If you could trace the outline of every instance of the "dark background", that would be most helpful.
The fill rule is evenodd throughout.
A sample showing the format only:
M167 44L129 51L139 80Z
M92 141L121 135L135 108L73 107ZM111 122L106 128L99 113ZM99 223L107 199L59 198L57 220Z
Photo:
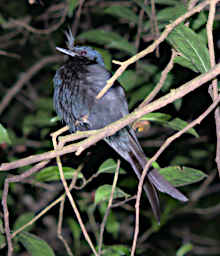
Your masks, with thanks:
M1 123L7 130L11 143L0 143L0 162L7 162L52 150L51 133L64 125L60 122L50 122L55 115L53 108L53 85L52 80L56 70L64 61L64 57L56 52L55 46L65 47L65 37L63 32L70 27L75 35L77 45L89 45L97 49L102 54L108 69L114 72L118 66L110 63L113 59L123 61L150 45L158 36L152 25L154 18L149 1L141 23L139 19L144 1L77 1L43 1L32 5L27 1L0 1L0 97ZM160 228L156 223L147 200L143 197L141 203L140 230L136 255L220 255L219 233L220 218L219 193L220 187L215 160L216 138L215 121L212 113L195 129L200 136L196 138L189 134L185 134L169 146L157 161L161 167L174 166L185 166L194 168L213 176L205 187L205 180L180 188L191 200L186 204L182 204L164 195L160 195L163 214ZM141 103L158 82L161 73L170 60L172 46L165 40L158 48L159 56L154 52L132 65L125 71L120 80L125 89L131 111ZM10 215L10 226L13 230L17 222L23 215L25 221L46 206L64 191L60 181L36 183L35 176L26 181L10 185L8 203ZM135 222L135 199L119 207L113 208L109 217L104 235L105 255L130 255L126 252L114 251L113 245L123 245L124 250L131 247ZM95 192L101 185L112 184L114 174L101 174L81 190L74 190L73 195L79 207L83 220L96 246L101 221L106 207L106 203L94 205ZM171 104L158 111L189 122L202 114L212 102L208 89L208 83L186 96L177 103ZM83 162L83 175L87 179L97 172L101 164L109 158L118 159L118 155L113 152L105 143L101 141L84 152L77 158L73 153L62 157L63 165L76 169ZM57 237L56 231L59 212L59 207L55 206L35 223L29 231L47 242L53 249L56 255L67 255L62 243ZM91 252L81 232L69 202L66 200L64 212L63 235L75 255L91 255ZM157 122L152 122L146 134L138 134L147 157L151 157L168 137L176 132L172 129L165 127ZM184 83L199 75L188 68L175 64L157 98L167 93L173 88L177 88ZM158 1L156 7L157 24L160 34L172 20L168 8L187 7L187 1ZM117 186L130 195L136 195L138 182L129 167L123 160L121 166L127 173L120 175ZM195 15L189 19L191 28L207 41L205 30L208 14L208 7L203 12ZM2 102L21 79L30 74L30 68L49 56L54 56L54 60L40 66L20 87L10 100L3 106ZM217 9L213 31L217 62L219 58L219 7ZM31 166L2 173L0 177L1 191L6 177L24 172ZM15 255L29 255L23 244L14 240ZM193 195L199 191L201 195L193 201ZM186 250L184 254L176 254L179 248ZM56 166L56 161L52 160L48 166ZM6 250L4 246L1 255L6 255ZM192 246L187 254L187 244ZM119 12L114 11L113 7L118 7ZM137 32L142 27L140 36ZM201 25L195 26L196 22ZM134 48L138 44L138 49ZM80 179L77 184L81 184ZM3 213L1 208L1 218Z

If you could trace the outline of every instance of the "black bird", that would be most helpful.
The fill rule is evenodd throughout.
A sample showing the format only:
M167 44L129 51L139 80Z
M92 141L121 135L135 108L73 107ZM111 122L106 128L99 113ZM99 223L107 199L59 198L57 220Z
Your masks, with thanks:
M71 132L100 129L122 118L129 113L126 99L124 91L117 80L114 84L101 99L97 100L96 97L106 84L107 80L111 77L111 73L106 70L102 57L98 52L89 47L81 46L82 47L74 46L74 38L70 30L66 33L68 49L56 47L57 50L69 56L68 61L58 69L53 79L54 85L54 106L58 115L69 127ZM130 163L138 178L140 179L141 173L147 162L143 151L132 128L129 125L111 136L104 139L120 156ZM160 221L160 208L158 195L156 189L184 202L188 200L182 193L175 188L167 181L154 169L148 172L144 189L149 200L154 214L157 220Z

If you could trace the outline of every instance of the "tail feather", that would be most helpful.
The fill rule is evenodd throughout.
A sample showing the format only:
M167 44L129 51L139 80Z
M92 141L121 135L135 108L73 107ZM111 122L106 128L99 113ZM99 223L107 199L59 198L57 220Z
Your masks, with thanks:
M179 200L185 202L189 200L177 189L173 186L166 180L164 179L162 175L160 175L156 169L151 169L148 173L147 177L148 177L151 183L161 192L166 193L172 197ZM132 135L133 131L129 131L129 136L131 147L132 148L134 153L141 165L144 170L145 165L146 167L147 161L145 155L143 152L141 147L134 134L133 133Z
M147 177L145 180L145 183L143 187L147 197L149 201L155 217L156 217L157 221L160 222L160 204L158 194L154 186L149 180ZM130 159L129 162L130 163L138 178L140 181L141 176L142 168L141 166L135 157L133 153L134 152L129 152Z
M133 149L129 149L130 147L133 148L131 145L125 150L122 149L119 141L117 137L115 137L111 136L111 139L105 137L105 141L122 157L127 161L129 162L138 178L139 180L141 177L141 173L143 169L142 165L140 164L139 160L136 155L136 151L134 154ZM149 201L155 217L156 218L159 223L160 221L160 204L158 195L157 191L154 186L149 180L150 179L146 178L144 186L144 190Z
M153 169L149 171L148 176L149 179L160 192L166 193L176 199L184 202L188 201L188 198L178 190L174 187L166 180L163 177L163 176L158 173L156 169Z
M129 130L125 128L120 131L122 133L116 136L114 135L108 138L105 138L105 141L122 157L129 162L136 174L139 180L141 178L141 174L143 170L147 163L145 155L139 143L133 130ZM159 223L160 217L160 207L159 198L156 189L173 197L179 200L184 202L189 201L181 192L171 185L168 181L164 179L162 175L161 176L155 168L149 171L145 180L144 190L151 205L154 214ZM125 141L121 140L126 138L124 137L128 138Z

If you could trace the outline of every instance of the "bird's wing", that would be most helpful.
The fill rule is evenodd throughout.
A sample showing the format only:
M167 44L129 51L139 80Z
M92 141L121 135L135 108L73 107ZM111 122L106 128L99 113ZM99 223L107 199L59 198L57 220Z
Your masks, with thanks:
M128 108L126 99L124 91L118 81L115 81L114 85L112 86L102 98L97 100L95 98L101 90L106 86L107 80L111 77L111 73L103 67L99 65L90 65L88 68L88 74L86 78L87 90L87 95L88 99L91 98L95 100L90 106L89 117L90 129L97 129L102 128L109 124L118 120L125 116L128 112Z

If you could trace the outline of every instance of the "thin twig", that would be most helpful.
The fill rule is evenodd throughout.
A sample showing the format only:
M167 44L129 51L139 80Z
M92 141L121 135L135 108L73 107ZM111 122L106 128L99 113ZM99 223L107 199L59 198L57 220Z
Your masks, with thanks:
M141 108L145 106L155 98L155 97L163 86L168 74L171 70L172 69L174 64L173 61L177 54L175 50L172 50L172 53L171 58L169 62L166 67L161 74L161 75L160 79L158 83L153 90L149 95L138 107L139 108Z
M99 246L98 244L98 255L101 256L101 251L103 242L103 238L105 226L107 221L107 219L109 215L112 204L113 199L114 195L114 193L116 186L118 178L120 166L120 160L118 160L114 177L111 193L108 203L107 210L106 208L105 214L103 218L103 220L100 227Z
M77 31L80 20L81 15L82 11L83 3L84 5L85 0L79 0L79 6L75 16L73 28L72 27L73 35L75 36Z
M19 59L20 57L18 54L12 53L2 50L0 50L0 55L6 56L14 58Z
M66 5L63 11L60 16L60 20L55 24L50 27L51 28L45 29L37 29L31 26L24 21L24 19L20 20L16 19L12 19L6 24L4 24L4 27L9 28L20 27L24 28L30 32L37 34L48 34L52 33L52 32L57 30L64 22L69 9L69 6L66 2Z
M160 37L159 36L159 31L158 26L156 13L155 2L154 0L151 0L151 11L152 15L151 16L153 28L153 32L152 30L153 34L155 30L156 38ZM156 57L159 58L159 45L156 49Z
M213 37L213 32L212 34L214 19L215 17L216 5L218 1L214 0L209 2L211 3L210 4L209 13L207 25L206 27L207 31L208 45L209 49L210 61L211 67L215 66L215 55ZM216 148L216 161L219 175L220 177L220 109L218 106L215 111L216 134L217 139ZM218 84L217 79L214 79L212 82L212 92L211 94L213 98L213 101L215 101L218 96Z
M69 256L73 256L73 254L66 240L65 239L62 234L62 227L63 219L63 215L65 200L66 196L65 198L64 196L60 204L59 213L58 225L57 232L58 238L62 241L67 252Z
M69 256L73 256L73 254L67 242L63 236L62 233L63 214L64 209L64 205L66 197L66 194L62 199L60 203L59 217L58 224L57 233L59 238L63 243L66 249ZM77 180L78 174L81 170L83 166L84 165L80 165L74 173L71 183L69 187L69 191L70 190L74 187Z
M112 204L111 208L119 207L123 205L132 200L136 199L136 195L133 196L128 198L120 202L113 204Z
M144 13L145 11L143 7L140 11L139 15L138 26L137 34L135 44L136 50L138 51L140 43L140 38L142 30L143 22ZM144 6L148 5L147 4L147 0L144 0Z

